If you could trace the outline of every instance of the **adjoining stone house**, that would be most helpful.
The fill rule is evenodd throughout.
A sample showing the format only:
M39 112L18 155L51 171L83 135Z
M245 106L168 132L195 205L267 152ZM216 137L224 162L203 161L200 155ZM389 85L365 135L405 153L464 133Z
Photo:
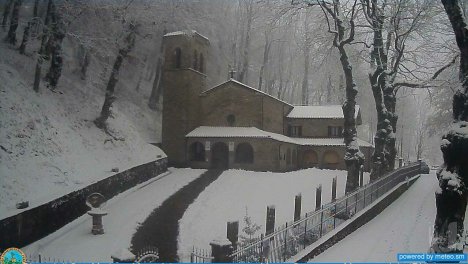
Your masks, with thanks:
M267 171L285 171L311 167L334 169L346 169L344 162L345 145L341 134L344 121L341 105L321 106L294 106L231 78L223 83L211 88L206 87L205 58L209 49L209 40L195 31L180 31L166 34L163 39L165 60L163 71L163 93L162 146L172 166L189 166L195 168L208 168L215 167ZM367 159L363 169L370 170L369 162L374 147L369 143L359 139L359 146ZM359 106L356 110L357 125L362 124Z

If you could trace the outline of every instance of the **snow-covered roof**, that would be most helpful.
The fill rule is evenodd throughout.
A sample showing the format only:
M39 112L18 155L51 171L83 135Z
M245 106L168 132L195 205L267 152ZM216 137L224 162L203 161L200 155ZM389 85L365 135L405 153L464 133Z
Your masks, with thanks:
M301 145L310 146L345 146L344 139L342 138L292 138ZM364 147L372 147L374 146L370 143L360 139L357 139L358 143L359 146Z
M307 146L345 146L343 138L293 138L283 135L261 130L255 127L223 127L201 126L195 129L186 135L186 137L193 138L268 138L283 142ZM358 139L359 146L368 147L372 147L373 145L365 141Z
M201 94L205 94L218 88L230 82L237 84L245 88L252 90L256 92L264 95L274 99L289 106L293 106L292 105L271 95L252 87L240 82L232 78L227 81L213 87L202 92Z
M204 126L200 126L195 129L186 135L186 137L242 137L259 138L263 138L267 137L264 131L254 127L220 127Z
M188 137L207 137L238 138L269 138L274 139L278 141L291 143L296 144L298 143L291 138L280 134L264 131L259 129L255 127L218 127L204 126L200 126L192 131L185 136Z
M325 106L295 106L287 116L289 118L300 118L321 119L340 119L344 118L342 107L341 105L329 105ZM359 105L356 105L355 110L355 118L357 118L359 114L360 109Z
M164 35L164 37L177 36L181 35L194 36L196 35L199 36L207 41L209 41L209 39L205 36L201 34L194 30L182 30L184 31L180 31L170 32Z

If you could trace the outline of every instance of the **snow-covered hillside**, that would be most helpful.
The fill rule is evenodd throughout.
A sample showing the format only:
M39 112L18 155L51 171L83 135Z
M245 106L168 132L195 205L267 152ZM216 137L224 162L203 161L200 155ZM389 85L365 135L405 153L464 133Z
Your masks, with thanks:
M120 171L164 156L161 150L149 144L158 141L160 126L160 118L158 113L150 110L147 106L147 96L151 88L149 83L143 83L139 91L125 87L124 81L116 89L117 100L114 104L113 111L114 116L109 121L109 128L116 136L125 140L114 140L96 127L92 121L98 116L104 97L104 84L94 81L82 81L66 69L60 80L57 91L53 92L43 85L38 93L33 92L32 88L35 59L22 55L1 42L0 47L0 198L0 219L19 212L15 207L16 202L24 200L30 201L30 207L38 205L85 186L95 181L114 174L111 170L117 167Z

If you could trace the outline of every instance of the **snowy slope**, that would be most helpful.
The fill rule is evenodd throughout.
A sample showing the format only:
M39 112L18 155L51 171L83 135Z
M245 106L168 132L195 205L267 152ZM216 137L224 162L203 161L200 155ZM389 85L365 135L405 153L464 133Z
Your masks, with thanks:
M322 183L322 203L328 203L331 199L331 192L332 178L337 176L337 197L343 196L346 179L346 171L333 170L307 169L303 170L283 173L245 171L239 170L230 170L226 171L202 193L188 209L179 223L178 253L180 261L189 261L191 250L193 246L204 249L209 248L209 244L213 239L226 236L226 222L231 221L239 221L239 231L244 227L243 218L247 212L253 222L263 227L258 234L265 232L266 207L275 204L276 210L276 226L282 225L293 220L294 208L294 198L298 193L302 193L302 215L315 209L315 188ZM366 172L364 182L368 182L368 176Z
M156 113L146 109L146 104L138 101L139 97L128 95L122 87L114 108L114 117L109 120L110 128L116 136L125 138L125 141L109 141L110 137L95 127L92 121L98 116L103 99L104 91L93 82L82 82L65 71L59 83L58 92L53 92L42 85L39 94L32 91L33 76L35 61L32 57L22 56L1 42L0 47L0 198L0 219L19 212L14 207L15 203L22 200L28 200L31 207L41 204L114 174L110 169L117 167L121 171L156 159L165 155L161 150L149 144L146 139L159 125Z
M397 253L426 253L430 245L436 209L435 204L435 189L437 185L437 180L433 170L429 175L424 174L399 198L379 215L363 226L327 250L310 261L317 262L395 262Z
M85 215L77 219L56 232L24 248L25 253L34 257L40 253L47 258L55 258L71 262L111 262L111 255L121 249L130 247L131 238L139 224L145 220L147 216L165 200L178 190L201 175L206 170L178 169L170 168L169 172L147 182L139 185L119 195L108 201L104 208L108 215L103 218L105 234L97 236L90 234L92 224L91 216Z

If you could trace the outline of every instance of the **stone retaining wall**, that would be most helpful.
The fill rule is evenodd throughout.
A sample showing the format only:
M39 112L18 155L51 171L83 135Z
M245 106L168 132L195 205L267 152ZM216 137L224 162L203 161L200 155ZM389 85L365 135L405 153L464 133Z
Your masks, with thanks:
M162 173L167 171L167 158L164 158L137 166L121 172L92 184L84 188L68 194L42 205L30 209L13 216L0 220L0 252L10 247L23 247L44 237L54 232L84 214L89 210L85 203L87 196L92 193L99 192L109 199L120 193L125 191Z

